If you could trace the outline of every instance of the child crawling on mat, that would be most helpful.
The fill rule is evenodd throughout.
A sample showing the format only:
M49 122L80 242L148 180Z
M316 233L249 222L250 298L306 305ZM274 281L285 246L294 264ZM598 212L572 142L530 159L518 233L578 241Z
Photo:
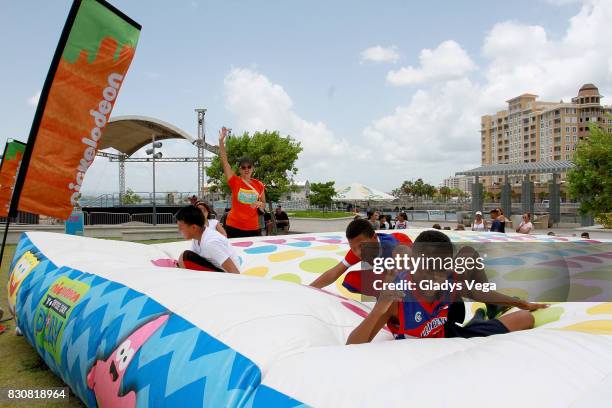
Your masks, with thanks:
M352 332L348 337L347 344L354 344L370 342L386 323L396 339L403 339L408 337L425 338L459 337L466 338L486 336L533 328L534 320L531 311L548 307L548 305L531 303L491 290L485 293L473 289L469 291L465 282L469 279L486 282L486 276L483 269L467 273L458 274L453 270L446 270L434 262L426 267L419 266L413 274L395 269L386 270L385 283L397 283L403 280L414 282L415 286L405 290L389 290L389 285L386 290L380 292L375 305L370 314ZM452 243L444 233L436 230L429 230L421 233L415 240L412 248L400 245L394 255L402 252L410 255L444 259L448 257L454 257ZM479 309L474 318L464 326L457 325L457 320L450 318L451 306L460 302L462 297L487 303L487 307L495 305L504 305L507 311L510 307L516 307L522 310L495 318L488 313L489 319L485 321L483 309ZM432 282L440 283L462 282L461 288L453 290L421 287L419 281ZM457 256L477 258L478 254L473 248L467 247L458 252Z
M231 246L227 238L214 229L206 227L204 217L201 210L192 205L180 209L176 215L176 218L179 230L185 239L192 239L192 249L184 251L180 256L178 262L178 267L188 269L235 273L240 273L238 257Z
M413 243L408 236L402 233L376 233L370 222L364 219L355 219L347 225L346 235L350 248L343 260L336 265L326 271L311 283L310 286L322 289L332 284L339 278L352 266L358 264L362 261L361 256L361 249L365 246L372 248L376 247L381 252L384 257L390 256L396 247L401 244L410 245ZM342 284L344 288L353 293L359 293L363 295L375 296L376 291L367 289L372 287L367 282L373 280L373 275L364 270L355 270L347 273L344 278Z

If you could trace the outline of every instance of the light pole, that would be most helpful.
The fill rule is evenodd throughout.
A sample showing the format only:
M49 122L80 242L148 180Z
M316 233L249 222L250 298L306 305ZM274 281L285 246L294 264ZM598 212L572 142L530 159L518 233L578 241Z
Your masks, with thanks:
M155 159L159 159L163 156L161 152L156 152L155 149L163 147L161 142L155 142L155 135L152 135L152 147L146 150L146 154L152 156L153 170L153 195L152 199L153 207L153 223L154 227L157 223L156 215L156 196L155 198L156 193L155 170Z

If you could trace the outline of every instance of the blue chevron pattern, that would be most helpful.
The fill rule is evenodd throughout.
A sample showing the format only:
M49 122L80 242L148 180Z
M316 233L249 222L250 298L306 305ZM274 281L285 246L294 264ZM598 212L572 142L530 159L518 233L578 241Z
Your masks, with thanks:
M97 407L95 394L87 385L87 374L96 361L105 361L126 338L143 325L161 315L170 313L167 321L153 333L136 353L125 371L119 394L135 391L137 407L181 406L192 407L288 407L304 406L301 402L261 384L261 371L252 361L179 316L172 313L151 298L125 286L88 273L65 267L57 267L41 253L24 233L16 250L12 266L27 251L34 253L40 262L22 283L17 296L17 311L19 325L29 342L35 346L34 333L34 318L39 303L53 282L62 276L87 284L90 288L74 307L66 322L61 341L61 359L59 363L42 348L36 348L52 371L62 378L88 407Z

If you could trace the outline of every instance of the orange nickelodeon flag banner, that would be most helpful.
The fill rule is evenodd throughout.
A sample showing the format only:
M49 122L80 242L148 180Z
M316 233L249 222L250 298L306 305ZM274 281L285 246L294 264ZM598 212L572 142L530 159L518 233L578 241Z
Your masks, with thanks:
M6 144L0 166L0 216L4 217L8 217L9 208L18 171L20 165L22 160L25 147L24 143L14 140L9 140Z
M23 170L19 172L10 211L11 216L15 216L18 210L60 218L66 220L77 202L85 175L96 155L97 149L135 51L140 33L141 26L104 0L75 0L70 11L42 91L23 159Z

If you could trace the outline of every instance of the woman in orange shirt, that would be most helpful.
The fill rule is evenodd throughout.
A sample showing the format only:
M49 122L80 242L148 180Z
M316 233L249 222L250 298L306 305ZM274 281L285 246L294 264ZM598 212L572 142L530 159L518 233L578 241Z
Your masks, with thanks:
M228 238L259 236L261 233L258 210L265 210L265 186L258 180L251 177L254 171L254 161L248 158L241 158L238 163L239 167L239 176L236 175L229 164L225 147L225 139L227 135L227 130L224 126L221 130L219 140L219 156L221 160L225 176L232 193L232 204L231 209L227 217L225 229L227 233Z

